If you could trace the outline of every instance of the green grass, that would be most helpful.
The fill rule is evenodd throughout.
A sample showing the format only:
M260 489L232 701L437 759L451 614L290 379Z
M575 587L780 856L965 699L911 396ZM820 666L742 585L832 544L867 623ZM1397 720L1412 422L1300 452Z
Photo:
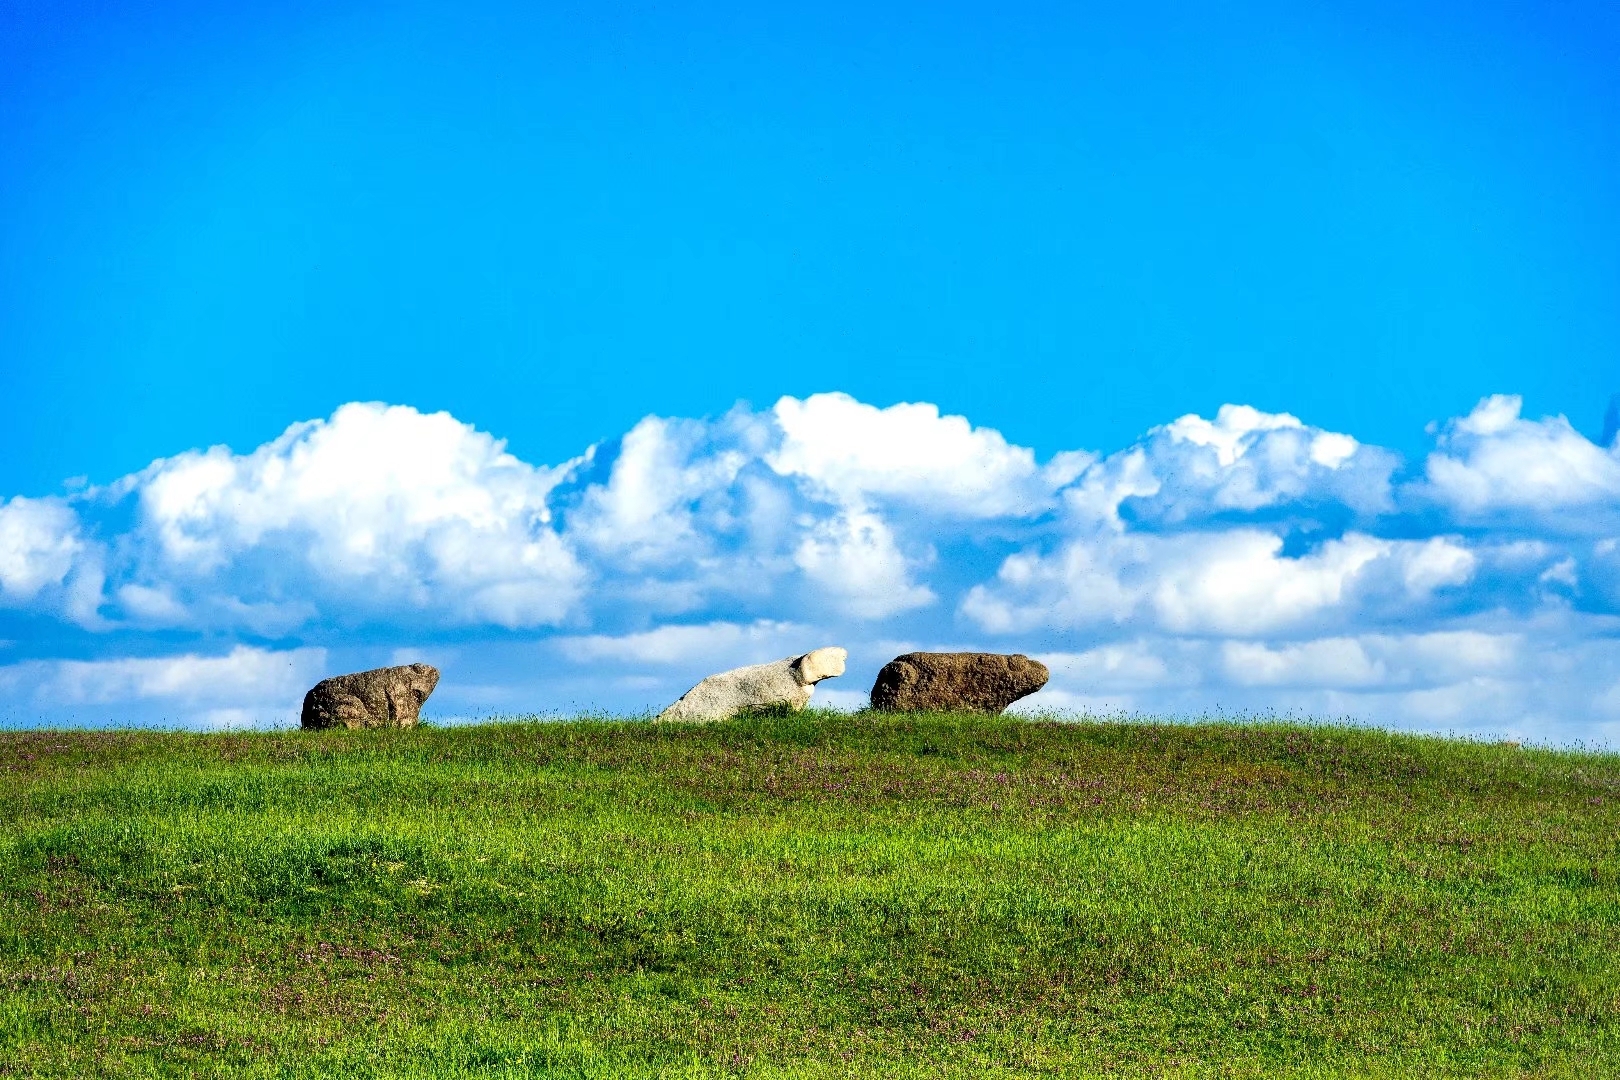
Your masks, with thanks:
M0 1076L991 1077L1054 1076L1620 1076L1620 757L1296 726L1034 723L1002 718L800 715L700 727L600 722L501 724L446 730L202 735L124 732L0 732Z

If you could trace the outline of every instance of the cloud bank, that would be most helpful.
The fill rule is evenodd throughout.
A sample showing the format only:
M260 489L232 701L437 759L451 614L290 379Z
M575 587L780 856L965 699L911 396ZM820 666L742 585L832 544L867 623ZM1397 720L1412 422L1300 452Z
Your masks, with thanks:
M1176 712L1276 710L1407 727L1603 742L1620 736L1620 453L1582 437L1563 417L1526 419L1517 397L1494 396L1437 429L1433 450L1419 463L1295 418L1238 405L1169 422L1113 454L1074 448L1044 460L995 431L921 403L878 408L832 392L704 419L647 417L620 438L553 466L521 462L498 439L447 414L354 402L243 455L222 447L182 452L129 476L67 496L0 502L0 709L6 722L282 723L295 716L301 690L322 674L409 658L439 662L447 673L428 713L659 708L707 672L829 643L851 647L851 671L821 697L853 705L880 664L903 649L969 647L1026 652L1047 660L1055 675L1037 702L1074 709Z

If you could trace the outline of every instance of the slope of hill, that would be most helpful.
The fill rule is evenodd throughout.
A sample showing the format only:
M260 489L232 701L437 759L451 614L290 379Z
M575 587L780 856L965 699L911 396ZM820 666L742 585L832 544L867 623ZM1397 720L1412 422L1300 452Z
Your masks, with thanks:
M359 733L0 733L0 1076L1257 1076L1620 1075L1620 758L1285 724L1034 723L1007 718L807 714L697 727L585 721Z

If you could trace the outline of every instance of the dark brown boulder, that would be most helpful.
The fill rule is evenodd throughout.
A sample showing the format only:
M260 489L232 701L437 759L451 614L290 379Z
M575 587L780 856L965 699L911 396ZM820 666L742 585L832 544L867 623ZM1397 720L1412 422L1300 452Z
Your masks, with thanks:
M420 709L439 681L439 670L426 663L382 668L325 679L312 688L304 698L300 725L305 729L411 727L417 725Z
M999 713L1016 700L1038 691L1048 681L1049 671L1044 665L1021 654L965 653L917 653L904 654L887 663L878 675L870 696L872 708L887 711L967 711Z

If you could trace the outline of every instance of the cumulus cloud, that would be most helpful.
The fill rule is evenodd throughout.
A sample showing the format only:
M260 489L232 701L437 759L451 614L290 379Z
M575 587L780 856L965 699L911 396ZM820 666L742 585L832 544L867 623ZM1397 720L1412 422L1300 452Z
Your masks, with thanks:
M1113 523L1173 525L1291 506L1305 514L1313 507L1331 507L1345 516L1372 516L1392 507L1392 474L1400 463L1396 454L1362 444L1349 435L1310 427L1288 414L1268 414L1247 406L1223 405L1212 420L1189 414L1150 432L1141 443L1112 455L1084 471L1080 481L1063 494L1075 518Z
M1499 511L1529 515L1541 525L1581 531L1594 526L1608 528L1615 524L1614 511L1620 507L1620 449L1596 445L1575 430L1563 415L1532 421L1521 417L1522 399L1515 395L1496 395L1483 400L1466 416L1447 423L1439 436L1437 449L1427 458L1426 475L1431 496L1454 511L1471 518ZM1580 516L1565 516L1574 508L1598 512ZM1561 521L1548 521L1556 514Z
M29 608L39 606L55 611L65 619L87 629L102 625L98 611L103 583L103 551L85 537L78 514L64 500L15 498L0 504L0 608Z
M1094 456L1074 451L1060 454L1044 467L1038 467L1032 450L1011 444L996 430L973 427L964 416L942 416L934 405L904 403L881 409L862 403L840 392L803 399L782 398L770 412L782 436L766 460L777 473L805 479L814 491L833 501L864 507L874 500L892 500L968 517L1030 516L1047 508L1055 491L1074 478Z
M326 420L294 424L279 438L245 455L220 447L178 454L76 500L84 515L114 518L128 503L134 525L108 540L114 583L94 604L113 621L148 627L217 628L281 634L320 620L399 618L419 612L431 621L521 627L561 622L583 587L585 571L553 526L547 496L577 462L553 468L531 466L506 453L502 442L443 413L424 414L407 407L351 403ZM32 576L60 574L61 561L87 549L67 532L52 553L31 558Z
M877 514L865 511L846 511L816 523L796 549L793 559L810 585L839 608L859 618L876 619L931 604L936 598L928 588L911 583L908 561L902 553L890 528Z
M357 669L401 655L440 657L449 668L438 695L456 715L516 709L659 707L707 671L837 642L852 648L850 674L827 697L850 706L885 659L908 648L984 647L1040 654L1054 668L1052 687L1027 705L1199 712L1212 708L1292 709L1399 724L1468 726L1596 737L1620 721L1620 456L1585 439L1562 418L1524 420L1518 398L1493 397L1438 430L1433 452L1412 472L1395 453L1293 417L1240 405L1174 419L1110 454L1079 447L1048 457L924 402L875 407L833 392L705 419L649 416L620 437L553 466L517 460L499 439L446 414L358 402L241 454L225 447L181 452L122 479L57 498L0 502L0 637L25 643L0 676L0 709L170 710L200 723L285 718L322 665ZM119 655L152 630L180 646L169 657Z
M571 537L594 550L631 567L648 568L687 565L713 555L718 537L731 523L727 495L746 464L757 456L753 426L746 416L737 415L716 425L648 416L621 439L605 483L588 485L583 491L580 508L571 521Z
M70 508L55 500L35 500L18 497L0 505L0 596L14 603L32 601L46 586L60 586L73 568L75 558L83 549L76 516Z

